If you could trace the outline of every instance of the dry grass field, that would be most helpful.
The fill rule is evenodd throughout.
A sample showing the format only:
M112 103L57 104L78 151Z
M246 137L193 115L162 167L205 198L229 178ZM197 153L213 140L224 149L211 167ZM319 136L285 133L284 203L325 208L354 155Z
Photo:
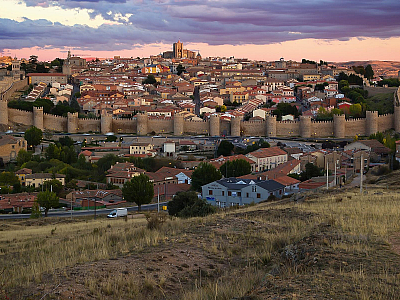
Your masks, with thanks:
M221 212L205 218L181 219L168 219L159 229L149 230L145 217L125 220L89 219L74 220L60 219L13 221L1 221L0 226L0 299L281 299L398 299L400 294L400 196L395 190L368 188L368 194L360 195L357 190L322 192L311 194L299 203L285 200Z

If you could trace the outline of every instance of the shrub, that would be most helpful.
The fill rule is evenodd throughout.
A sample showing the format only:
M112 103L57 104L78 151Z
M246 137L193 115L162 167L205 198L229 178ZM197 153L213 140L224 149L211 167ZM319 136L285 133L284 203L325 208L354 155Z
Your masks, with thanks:
M157 230L161 228L162 224L166 221L166 216L168 216L164 213L153 213L147 212L145 215L147 222L147 228L151 230Z

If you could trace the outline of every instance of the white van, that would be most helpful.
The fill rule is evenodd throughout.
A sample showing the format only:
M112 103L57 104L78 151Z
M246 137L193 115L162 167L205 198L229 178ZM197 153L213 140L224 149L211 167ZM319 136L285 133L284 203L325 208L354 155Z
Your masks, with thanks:
M128 212L127 213L127 208L118 208L114 210L109 214L106 216L109 218L114 218L127 216Z

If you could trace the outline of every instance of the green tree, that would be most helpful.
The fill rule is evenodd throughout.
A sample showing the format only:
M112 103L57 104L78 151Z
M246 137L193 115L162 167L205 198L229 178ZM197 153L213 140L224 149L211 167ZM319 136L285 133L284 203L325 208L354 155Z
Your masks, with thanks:
M116 156L112 154L107 154L98 160L97 164L98 172L99 175L102 176L110 169L112 165L116 164L118 162L123 162L123 159Z
M365 69L365 77L370 80L374 77L374 72L371 65L369 63Z
M237 160L228 161L223 164L220 168L219 170L222 174L225 177L237 177L249 174L251 173L251 167L250 163L243 159L235 159Z
M149 74L145 80L144 79L143 84L156 84L157 82L154 76L155 75Z
M218 156L222 155L224 156L228 156L232 155L232 152L234 148L234 145L230 142L227 140L223 140L219 145L217 150L217 154Z
M138 175L140 176L135 176L129 181L125 182L122 189L122 192L125 200L129 202L133 202L137 204L139 212L141 210L141 205L150 203L154 196L154 191L153 184L149 181L149 177L143 174Z
M113 135L110 135L106 137L106 142L116 142L118 138L117 137Z
M206 163L203 162L199 164L199 166L193 171L192 176L192 189L196 191L201 191L201 187L206 184L210 183L217 180L221 179L222 175L220 171L216 169L213 165Z
M180 63L177 67L177 75L179 76L184 72L186 72L185 67L183 67Z
M36 202L34 202L32 208L32 210L30 218L32 219L36 219L41 217L42 215L40 211L40 207L38 203Z
M33 126L25 132L24 137L28 144L29 145L33 147L33 148L41 143L43 136L43 131L38 128L34 126Z
M68 136L63 137L59 138L58 143L62 146L67 146L69 147L74 145L75 141Z
M53 180L47 181L43 184L45 190L49 191L53 191L56 195L60 195L60 193L63 189L63 185L62 184L59 180L55 179L51 179Z
M47 217L49 209L51 208L55 208L59 206L59 199L56 193L48 191L42 191L44 192L39 192L39 193L36 200L39 205L45 209L45 217Z
M11 186L17 183L19 183L19 180L17 176L12 172L4 172L0 173L0 185L3 186Z
M20 149L17 156L17 162L18 166L22 166L25 163L31 160L32 160L32 153L25 150L26 149Z
M362 116L362 106L358 103L354 104L349 107L349 112L350 116L357 118Z
M305 167L305 171L301 172L300 176L300 180L303 181L305 181L314 177L322 176L323 175L323 171L313 164L311 163L307 163Z
M204 200L199 198L196 192L192 191L188 191L186 192L179 192L175 195L171 201L169 201L167 205L169 214L174 216L187 218L190 217L203 217L210 214L215 212L215 207L208 203Z

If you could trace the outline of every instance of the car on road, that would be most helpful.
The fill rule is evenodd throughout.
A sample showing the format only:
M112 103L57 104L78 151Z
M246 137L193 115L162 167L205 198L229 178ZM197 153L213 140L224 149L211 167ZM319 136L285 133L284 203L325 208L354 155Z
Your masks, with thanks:
M127 216L128 212L127 213L127 208L118 208L114 210L109 214L108 213L107 218L114 218L123 217Z

